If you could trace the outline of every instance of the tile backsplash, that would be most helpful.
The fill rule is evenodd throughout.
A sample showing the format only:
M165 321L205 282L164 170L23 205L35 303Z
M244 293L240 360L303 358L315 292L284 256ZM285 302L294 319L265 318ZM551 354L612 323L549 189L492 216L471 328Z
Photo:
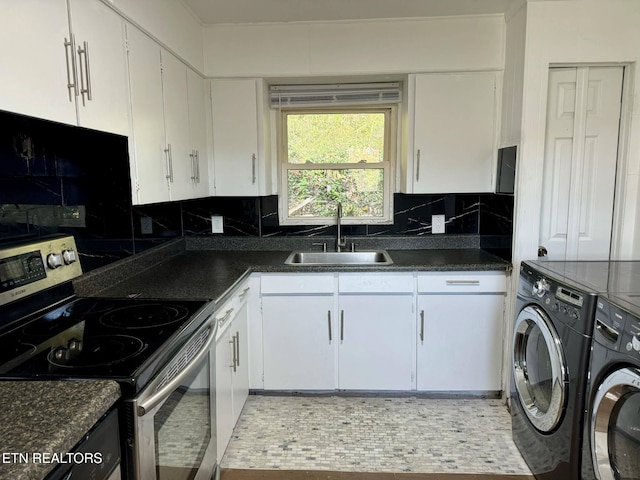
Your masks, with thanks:
M0 111L0 241L28 236L39 236L54 233L72 234L76 237L83 267L86 271L146 249L167 239L179 236L211 235L211 215L223 216L224 233L215 235L263 237L335 235L335 225L307 226L279 226L277 196L255 197L211 197L186 201L137 206L132 204L127 138ZM342 230L346 236L418 236L431 235L431 215L444 214L446 234L479 234L482 247L510 260L513 211L513 195L475 194L412 195L394 194L394 223L390 225L345 225Z

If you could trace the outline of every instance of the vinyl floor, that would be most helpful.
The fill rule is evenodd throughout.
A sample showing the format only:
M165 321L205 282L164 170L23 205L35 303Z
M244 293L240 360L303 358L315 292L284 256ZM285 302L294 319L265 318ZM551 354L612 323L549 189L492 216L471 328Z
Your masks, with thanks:
M371 480L447 480L502 479L518 480L533 477L512 440L510 416L505 405L498 399L434 399L413 397L291 396L272 396L250 395L222 461L222 480L350 480L354 479Z

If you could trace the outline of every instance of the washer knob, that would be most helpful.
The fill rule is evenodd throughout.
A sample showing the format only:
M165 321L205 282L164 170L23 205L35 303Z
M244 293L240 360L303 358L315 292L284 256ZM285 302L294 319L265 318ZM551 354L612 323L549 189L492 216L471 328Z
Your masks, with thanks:
M632 347L635 351L640 352L640 333L634 336L632 340Z
M62 257L64 261L65 264L68 265L75 262L77 260L76 253L74 250L64 250L62 253Z
M551 286L546 279L543 278L537 281L536 281L533 287L532 293L537 296L541 298L550 290Z
M61 266L62 266L62 255L60 254L52 253L47 256L47 265L48 265L50 269L55 269Z

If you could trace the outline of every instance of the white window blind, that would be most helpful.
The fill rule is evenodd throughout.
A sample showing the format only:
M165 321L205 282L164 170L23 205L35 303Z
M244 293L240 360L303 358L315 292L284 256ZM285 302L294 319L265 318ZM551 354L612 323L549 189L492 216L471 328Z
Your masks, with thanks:
M317 85L271 85L270 90L270 104L272 108L323 106L335 106L387 104L398 103L402 102L401 82L387 82L382 83L325 84Z

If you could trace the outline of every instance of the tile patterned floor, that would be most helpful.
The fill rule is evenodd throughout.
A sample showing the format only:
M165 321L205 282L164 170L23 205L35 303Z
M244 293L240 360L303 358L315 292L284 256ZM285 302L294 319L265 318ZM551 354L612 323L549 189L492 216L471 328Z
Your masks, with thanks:
M469 399L433 399L409 397L277 396L251 395L247 402L221 464L222 468L237 469L325 470L355 472L475 473L479 474L530 475L530 471L512 441L510 415L501 400Z

